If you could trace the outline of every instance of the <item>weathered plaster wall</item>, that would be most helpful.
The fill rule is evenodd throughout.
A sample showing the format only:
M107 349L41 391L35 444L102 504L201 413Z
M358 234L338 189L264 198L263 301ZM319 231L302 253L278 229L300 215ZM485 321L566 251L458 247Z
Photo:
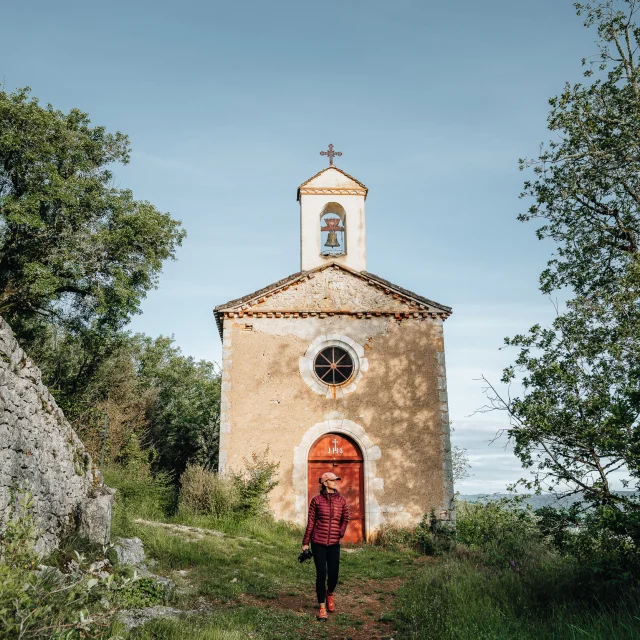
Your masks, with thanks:
M366 271L366 237L365 196L334 193L320 194L304 194L300 195L301 243L301 270L309 270L331 261L340 263L359 271ZM335 202L341 205L346 213L346 256L322 256L320 244L320 215L325 205L330 202ZM331 170L323 173L305 186L310 187L346 189L361 186L338 171Z
M425 318L396 320L392 317L359 318L342 315L322 318L225 318L223 356L223 412L221 442L221 469L242 468L244 459L269 447L271 457L281 462L280 483L272 495L272 508L277 516L301 522L305 516L297 504L294 484L294 452L315 424L328 420L346 420L363 428L372 445L379 447L380 455L376 462L375 496L383 519L404 524L416 521L432 508L439 512L452 510L452 490L448 416L442 323L440 319ZM325 334L345 334L365 348L369 368L358 384L357 391L342 398L326 398L311 391L300 375L299 360L315 337Z
M300 200L301 208L301 270L307 270L315 268L330 261L345 265L358 271L366 271L366 225L364 197L355 195L302 195ZM344 208L346 213L346 255L322 256L320 244L320 215L324 207L329 202L336 202Z
M100 486L92 471L91 459L46 387L42 383L40 371L28 358L17 342L8 324L0 317L0 528L9 514L12 493L18 488L25 487L33 494L35 520L41 531L37 549L43 554L55 548L64 534L76 531L96 542L108 542L113 491Z

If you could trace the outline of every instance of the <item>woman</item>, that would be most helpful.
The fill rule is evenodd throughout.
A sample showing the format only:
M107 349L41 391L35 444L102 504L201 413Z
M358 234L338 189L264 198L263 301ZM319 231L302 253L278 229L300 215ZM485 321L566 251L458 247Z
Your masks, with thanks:
M331 472L325 472L320 479L321 491L310 501L308 521L302 544L302 550L308 549L310 541L316 568L316 590L319 606L318 620L326 621L328 616L327 610L331 612L335 611L335 604L334 593L338 579L340 552L340 540L345 534L349 519L349 510L346 500L337 490L338 481L342 479Z

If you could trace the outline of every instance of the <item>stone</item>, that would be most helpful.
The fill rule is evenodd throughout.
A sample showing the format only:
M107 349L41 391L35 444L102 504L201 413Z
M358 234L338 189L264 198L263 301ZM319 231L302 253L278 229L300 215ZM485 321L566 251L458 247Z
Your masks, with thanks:
M111 565L108 559L104 559L95 562L90 565L88 569L88 573L98 578L102 579L106 579L111 573L107 570L111 568Z
M164 585L168 600L169 598L170 600L175 591L175 582L168 578L160 576L154 574L150 574L150 577L154 577L155 581L163 585Z
M65 578L65 574L62 573L58 568L46 565L39 564L37 567L36 573L42 578L53 575L56 580L61 580Z
M115 490L108 487L99 487L91 492L82 502L80 508L80 520L78 530L79 535L87 538L93 542L101 544L108 544L110 537L110 527L112 511L112 507L115 494Z
M142 542L138 537L132 538L118 538L116 543L113 547L118 559L118 563L137 566L143 564L145 561L145 554Z
M42 381L40 371L20 347L9 326L0 316L0 531L14 511L16 492L27 491L32 495L33 503L32 515L39 530L36 551L43 556L55 550L64 536L78 533L104 545L109 539L113 490L103 487L100 474L94 472L91 459L78 437Z
M127 631L142 625L151 620L158 618L174 618L184 614L197 613L196 611L183 611L171 607L156 605L157 606L148 607L141 609L120 611L118 614L118 618L125 627Z

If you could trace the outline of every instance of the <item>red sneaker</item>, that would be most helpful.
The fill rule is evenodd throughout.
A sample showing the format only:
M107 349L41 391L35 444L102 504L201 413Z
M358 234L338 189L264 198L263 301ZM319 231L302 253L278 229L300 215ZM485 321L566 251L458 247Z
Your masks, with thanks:
M327 593L327 608L329 612L334 612L335 610L335 602L334 595L332 592L331 594Z
M317 617L318 621L324 621L326 622L328 618L327 609L326 605L324 604L320 604L319 607L319 611Z

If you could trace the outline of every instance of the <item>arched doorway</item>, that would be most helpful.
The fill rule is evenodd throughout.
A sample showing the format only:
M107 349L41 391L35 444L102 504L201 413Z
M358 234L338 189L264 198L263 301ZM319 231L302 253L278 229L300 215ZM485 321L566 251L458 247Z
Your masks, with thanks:
M320 491L319 478L324 472L331 471L343 479L339 484L339 490L346 498L350 511L350 522L343 542L361 542L365 528L364 521L365 506L364 501L364 483L363 456L357 444L345 435L329 433L322 436L312 445L308 457L308 494L309 500Z

